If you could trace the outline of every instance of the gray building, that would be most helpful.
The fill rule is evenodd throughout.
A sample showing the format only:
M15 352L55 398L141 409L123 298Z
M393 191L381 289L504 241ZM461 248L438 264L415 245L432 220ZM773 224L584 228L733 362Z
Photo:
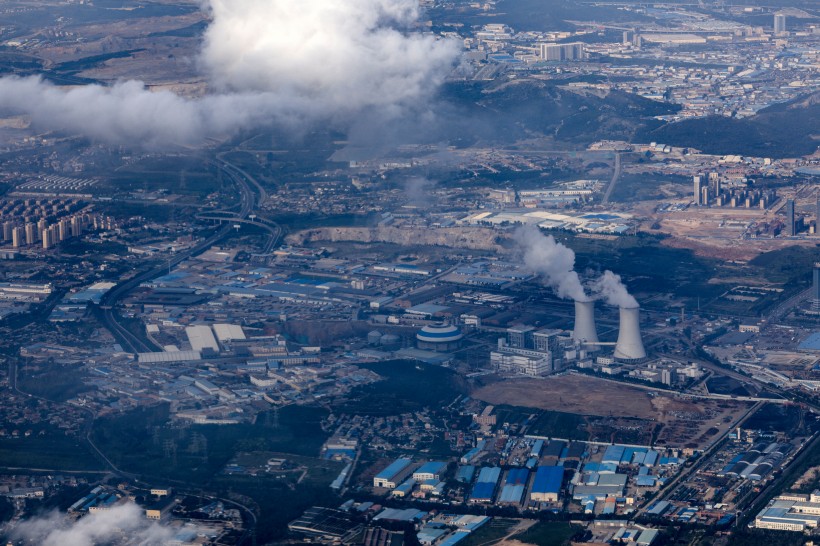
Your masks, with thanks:
M781 35L786 33L786 14L776 13L774 16L774 35Z
M796 234L795 213L795 203L793 199L788 199L785 206L786 222L786 232L788 236L793 236Z

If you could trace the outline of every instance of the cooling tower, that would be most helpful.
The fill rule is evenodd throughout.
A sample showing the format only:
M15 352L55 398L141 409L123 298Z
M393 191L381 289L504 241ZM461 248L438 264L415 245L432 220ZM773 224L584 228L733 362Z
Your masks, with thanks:
M594 300L575 300L575 323L572 336L573 340L577 342L598 343L598 339L595 322L594 313Z
M645 359L647 355L642 342L639 323L639 307L620 307L620 321L619 332L614 354L615 359L628 361Z

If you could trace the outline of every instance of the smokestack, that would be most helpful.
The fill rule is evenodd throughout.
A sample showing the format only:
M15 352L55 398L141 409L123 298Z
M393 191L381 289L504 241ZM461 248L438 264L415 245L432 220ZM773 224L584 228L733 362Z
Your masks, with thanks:
M594 315L594 300L579 300L575 299L575 323L572 335L573 340L577 342L597 343L598 339Z
M619 333L614 353L614 357L619 360L631 361L644 359L647 355L642 342L639 323L639 307L622 307L620 309L620 318Z

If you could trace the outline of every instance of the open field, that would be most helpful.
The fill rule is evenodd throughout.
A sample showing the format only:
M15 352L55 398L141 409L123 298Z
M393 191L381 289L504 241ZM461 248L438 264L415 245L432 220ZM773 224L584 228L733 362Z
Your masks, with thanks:
M731 426L751 405L747 403L727 400L694 400L589 376L569 374L541 379L511 379L487 385L475 391L471 396L492 404L534 408L567 414L602 417L607 419L588 419L589 439L609 441L607 429L624 430L634 427L656 428L655 444L679 447L702 447L710 443ZM560 437L564 430L545 430L541 426L537 434ZM651 439L638 435L633 440L648 444ZM629 423L628 419L641 421Z
M473 393L474 397L492 404L505 404L587 415L631 417L650 419L657 417L659 412L654 403L666 405L682 411L698 411L695 404L674 400L667 396L656 397L670 402L652 400L647 391L628 385L615 383L596 378L570 374L539 379L531 378L512 379L488 385Z

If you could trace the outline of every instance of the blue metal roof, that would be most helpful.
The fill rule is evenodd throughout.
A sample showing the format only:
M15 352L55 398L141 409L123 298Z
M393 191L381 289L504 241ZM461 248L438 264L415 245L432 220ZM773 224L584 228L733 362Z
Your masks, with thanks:
M507 476L505 483L509 485L517 485L526 484L529 476L529 471L525 468L515 468L510 470Z
M810 350L820 350L820 331L812 334L800 343L798 347L799 349Z
M447 464L444 462L435 461L431 461L426 463L414 472L414 475L419 474L431 474L435 475L439 474L446 468Z
M456 478L457 480L468 483L471 482L473 477L475 473L475 467L471 465L467 465L459 467Z
M384 479L389 480L398 474L410 465L412 461L409 459L403 458L399 458L383 470L376 475L376 479Z
M471 500L484 501L491 501L493 494L495 490L496 482L478 482L474 487L471 496Z
M565 468L557 466L542 466L537 469L531 492L538 493L560 493Z
M501 473L501 469L497 467L483 467L480 471L477 481L480 482L496 484L500 477Z
M606 463L611 462L617 464L619 464L624 454L625 446L613 445L612 446L608 446L602 458L602 462Z

